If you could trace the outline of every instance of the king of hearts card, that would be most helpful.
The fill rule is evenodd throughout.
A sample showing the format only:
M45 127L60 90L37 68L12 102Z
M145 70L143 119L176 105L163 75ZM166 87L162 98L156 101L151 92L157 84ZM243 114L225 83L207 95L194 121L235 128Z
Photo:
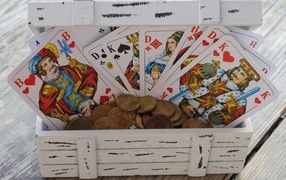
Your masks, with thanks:
M159 99L165 99L178 105L189 117L198 118L208 123L214 127L234 127L245 119L277 99L279 92L273 84L261 70L261 69L244 50L233 37L226 35L188 64L175 76L171 77L155 95Z

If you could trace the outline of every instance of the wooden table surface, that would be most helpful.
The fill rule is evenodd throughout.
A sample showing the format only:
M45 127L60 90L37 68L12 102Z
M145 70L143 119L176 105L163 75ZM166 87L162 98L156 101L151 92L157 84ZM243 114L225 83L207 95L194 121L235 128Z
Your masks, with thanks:
M0 148L0 179L42 179L37 158L37 151L35 143L35 133L36 115L12 89L7 83L7 75L30 53L30 49L27 43L32 34L27 25L27 6L28 0L0 0L0 50L1 54L0 79ZM286 17L286 0L263 0L263 25L254 31L264 36L265 40L263 44L258 51L277 65L277 70L270 78L279 90L280 94L279 99L251 117L254 133L249 149L249 153L244 170L239 174L215 175L209 175L199 178L191 178L187 176L153 176L119 177L99 177L98 179L110 180L113 179L140 179L144 180L149 179L173 179L242 179L286 179L286 146L285 142L286 134L286 121L284 121L286 112Z

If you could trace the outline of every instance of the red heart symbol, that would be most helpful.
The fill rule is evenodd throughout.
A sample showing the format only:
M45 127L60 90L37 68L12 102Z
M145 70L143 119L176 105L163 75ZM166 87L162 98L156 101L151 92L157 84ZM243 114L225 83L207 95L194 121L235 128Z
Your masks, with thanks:
M29 88L27 87L22 91L23 93L24 94L29 94Z
M214 50L213 53L214 56L219 56L220 55L218 51L216 50Z
M107 96L100 96L100 104L104 104L104 103L109 101L109 97Z
M25 84L28 85L35 85L35 75L34 74L30 74L30 76L26 79L24 81Z
M234 61L234 57L230 55L229 51L225 51L223 54L223 61L228 62L233 62Z
M75 42L73 40L69 45L70 48L74 48L75 46Z
M205 40L203 40L202 43L203 46L208 46L209 44L210 43Z
M173 88L172 87L168 87L167 90L168 92L172 93L173 92Z
M255 99L255 103L257 104L261 104L261 100L257 97Z
M105 93L108 94L111 90L111 88L106 88L106 89Z

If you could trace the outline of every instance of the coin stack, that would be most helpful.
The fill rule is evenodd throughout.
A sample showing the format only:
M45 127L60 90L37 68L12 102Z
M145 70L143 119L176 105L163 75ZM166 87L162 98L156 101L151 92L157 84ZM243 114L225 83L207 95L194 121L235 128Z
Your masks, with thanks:
M114 101L101 105L96 106L93 110L91 116L86 116L72 120L67 127L68 130L86 130L117 129L130 129L133 125L137 128L142 129L157 129L180 128L207 128L212 127L206 123L201 120L190 118L176 105L168 101L162 100L158 100L151 96L136 97L136 96L128 94L122 94L117 97Z

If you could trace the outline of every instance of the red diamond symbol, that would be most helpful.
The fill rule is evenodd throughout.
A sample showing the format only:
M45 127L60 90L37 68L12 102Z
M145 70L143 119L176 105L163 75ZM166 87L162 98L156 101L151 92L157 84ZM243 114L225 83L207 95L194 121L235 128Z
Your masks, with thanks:
M190 41L193 40L193 36L190 36L186 38Z
M156 49L162 45L162 43L157 39L156 39L151 43L149 44L154 47Z
M150 51L151 50L150 46L147 46L145 49L145 50Z

